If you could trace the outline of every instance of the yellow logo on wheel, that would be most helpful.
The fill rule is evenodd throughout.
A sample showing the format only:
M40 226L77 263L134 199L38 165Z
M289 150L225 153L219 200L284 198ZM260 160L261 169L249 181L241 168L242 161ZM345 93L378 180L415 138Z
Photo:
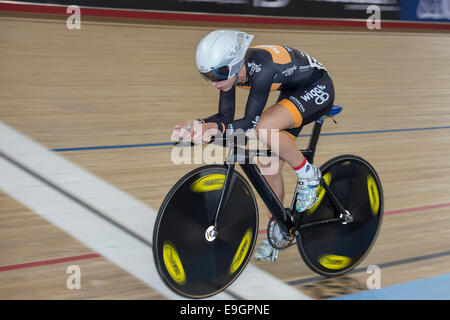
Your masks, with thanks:
M191 184L190 189L193 192L200 193L210 191L219 190L223 188L225 180L225 175L223 174L210 174L202 177L198 179Z
M179 256L174 244L167 240L163 243L163 259L167 270L174 281L180 285L184 285L186 282L186 276Z
M376 216L378 213L380 205L380 201L378 189L374 177L368 174L367 179L367 184L369 197L371 210L373 215Z
M318 200L317 201L310 209L305 212L309 215L314 213L320 204L325 194L325 189L321 186L323 185L319 185L317 193ZM329 172L323 176L323 178L326 184L329 185L330 185L331 179L331 173Z
M233 258L232 262L230 266L229 273L230 275L234 273L240 266L245 258L250 247L252 236L252 230L253 229L249 228L244 235L238 248Z
M319 263L323 266L328 269L334 270L338 270L343 269L350 265L352 259L348 257L344 256L336 255L324 255L319 259Z

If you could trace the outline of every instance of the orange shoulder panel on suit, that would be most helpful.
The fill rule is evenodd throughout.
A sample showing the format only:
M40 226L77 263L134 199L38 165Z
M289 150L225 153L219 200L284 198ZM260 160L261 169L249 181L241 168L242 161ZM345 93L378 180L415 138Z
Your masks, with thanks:
M250 48L258 49L262 49L268 51L271 55L274 63L281 64L286 64L291 62L292 61L291 57L289 53L285 48L281 46L271 45L265 45L261 46L257 46L253 47Z

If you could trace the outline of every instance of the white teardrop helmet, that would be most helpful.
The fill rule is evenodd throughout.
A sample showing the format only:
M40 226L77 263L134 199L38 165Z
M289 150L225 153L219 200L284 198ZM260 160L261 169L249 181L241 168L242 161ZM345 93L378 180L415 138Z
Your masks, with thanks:
M204 37L199 43L196 50L196 61L198 69L201 74L206 80L215 82L229 79L238 73L244 61L245 55L250 44L254 36L241 31L231 30L215 30Z

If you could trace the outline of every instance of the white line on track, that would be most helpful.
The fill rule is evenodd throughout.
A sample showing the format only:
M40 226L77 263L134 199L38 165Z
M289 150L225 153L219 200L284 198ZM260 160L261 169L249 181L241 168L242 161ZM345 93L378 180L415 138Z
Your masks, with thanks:
M15 199L125 270L170 299L182 299L179 295L174 294L161 280L154 264L151 245L153 228L156 217L155 210L51 151L1 122L0 123L0 189ZM245 299L309 299L306 295L254 266L249 264L240 277L225 291L213 297L213 299L232 299L236 295Z

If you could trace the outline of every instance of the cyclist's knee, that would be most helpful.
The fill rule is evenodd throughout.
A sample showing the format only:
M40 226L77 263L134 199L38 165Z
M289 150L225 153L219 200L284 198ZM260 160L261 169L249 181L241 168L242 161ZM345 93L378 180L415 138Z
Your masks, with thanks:
M261 141L265 143L269 142L270 144L270 139L272 131L274 130L278 130L277 127L276 123L274 123L273 119L271 119L267 117L262 117L259 121L255 128L255 131L257 136Z
M265 130L269 127L269 124L265 117L261 116L261 117L258 122L255 128L257 134L259 135L260 133L260 131Z

